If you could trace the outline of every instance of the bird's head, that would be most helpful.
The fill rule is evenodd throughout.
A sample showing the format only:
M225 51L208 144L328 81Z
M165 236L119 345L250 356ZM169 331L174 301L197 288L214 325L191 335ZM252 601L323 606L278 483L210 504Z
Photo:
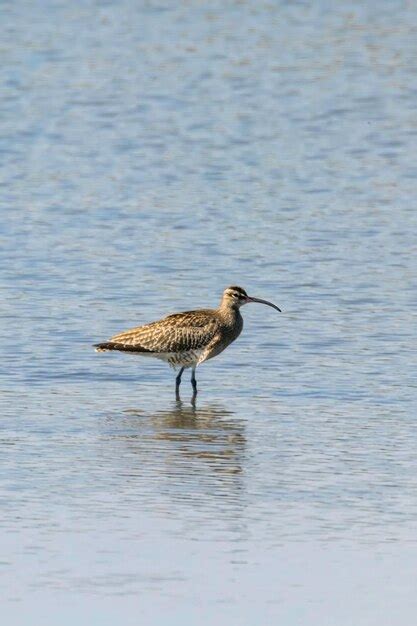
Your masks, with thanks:
M281 311L277 306L270 302L265 300L249 296L243 288L236 286L230 286L225 289L223 293L222 302L222 306L231 307L240 307L245 304L253 302L261 303L270 306L280 312Z

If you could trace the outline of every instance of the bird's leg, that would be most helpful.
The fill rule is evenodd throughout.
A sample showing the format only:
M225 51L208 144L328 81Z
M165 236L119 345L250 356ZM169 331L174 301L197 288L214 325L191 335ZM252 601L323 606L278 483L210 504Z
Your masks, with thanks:
M185 368L183 367L182 367L179 372L176 378L176 393L177 401L179 398L179 389L181 381L181 377L183 372Z
M195 376L195 372L196 368L195 365L192 369L191 379L191 383L193 388L193 391L194 397L197 393L197 382Z

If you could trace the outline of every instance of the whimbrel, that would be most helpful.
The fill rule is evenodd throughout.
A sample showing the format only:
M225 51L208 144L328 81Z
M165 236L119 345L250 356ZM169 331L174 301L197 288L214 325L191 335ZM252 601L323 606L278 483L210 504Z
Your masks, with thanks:
M240 335L243 327L243 319L239 310L242 305L252 302L257 302L270 306L279 311L278 307L272 303L258 298L248 296L245 290L237 286L230 286L224 290L220 306L216 309L205 309L189 311L170 315L158 321L134 328L115 335L107 341L94 346L98 352L113 350L138 354L157 358L169 363L173 368L180 368L176 380L176 392L178 397L182 374L185 368L192 368L191 381L195 395L197 391L195 372L197 366L205 361L214 357L220 353Z

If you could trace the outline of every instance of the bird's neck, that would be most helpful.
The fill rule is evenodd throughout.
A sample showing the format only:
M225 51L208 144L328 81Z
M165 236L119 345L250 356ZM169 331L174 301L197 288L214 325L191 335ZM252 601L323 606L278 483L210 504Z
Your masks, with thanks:
M239 307L228 304L221 303L221 304L218 310L219 314L226 324L230 325L234 325L237 320L241 319L241 315L239 309Z

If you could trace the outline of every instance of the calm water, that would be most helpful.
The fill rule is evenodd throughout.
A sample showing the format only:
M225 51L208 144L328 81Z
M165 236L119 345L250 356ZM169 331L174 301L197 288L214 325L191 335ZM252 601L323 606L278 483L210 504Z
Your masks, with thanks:
M13 626L48 624L129 625L326 626L412 626L416 623L417 501L415 315L416 303L416 249L417 11L412 2L257 2L20 0L1 3L1 199L0 256L2 300L0 585L3 623ZM193 408L187 375L180 404L175 402L173 374L165 365L124 355L94 353L89 344L176 310L216 305L224 286L235 283L283 308L282 314L258 305L244 308L245 332L230 349L199 369L200 394Z

